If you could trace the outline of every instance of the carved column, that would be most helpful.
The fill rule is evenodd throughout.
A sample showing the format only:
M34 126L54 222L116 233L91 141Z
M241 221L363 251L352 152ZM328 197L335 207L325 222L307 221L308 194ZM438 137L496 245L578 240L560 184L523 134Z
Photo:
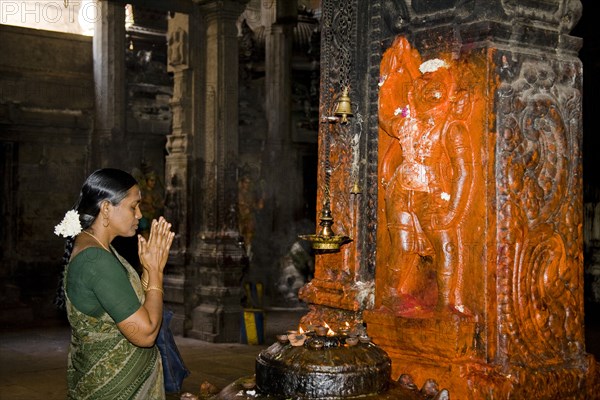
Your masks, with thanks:
M102 0L97 3L97 18L94 29L93 46L95 98L96 113L95 118L95 128L92 143L92 169L103 167L117 167L126 168L126 160L124 152L124 137L126 130L126 96L125 73L125 11L123 3Z
M355 114L349 125L327 124L320 129L320 162L330 167L319 174L320 202L329 187L336 232L354 238L337 253L318 255L315 279L302 290L302 298L312 306L303 323L319 323L320 318L339 326L346 317L355 327L364 322L373 341L384 348L392 359L393 379L409 373L419 388L432 378L457 399L597 398L600 384L598 364L585 350L583 324L581 62L576 55L582 40L568 35L582 13L580 0L550 0L542 2L468 1L398 1L348 2L324 0L323 7L321 116L330 116L337 85L344 81L344 62L350 61L349 85ZM359 196L350 192L355 167L352 146L355 136L360 134Z
M410 30L400 30L387 47L380 64L377 240L375 308L365 313L369 333L393 358L394 377L408 372L420 383L431 377L449 389L452 397L469 399L500 398L590 398L597 393L597 365L584 347L582 279L581 63L576 55L582 41L567 35L581 15L580 1L547 1L542 8L538 3L472 2L453 7L416 0L407 8Z
M240 340L241 290L240 281L245 260L237 223L237 180L238 130L238 49L236 21L246 1L215 1L204 0L195 2L202 17L199 48L201 52L203 79L202 86L194 89L200 94L199 107L193 111L203 116L198 136L194 138L193 146L195 177L191 187L192 214L188 216L190 223L190 247L189 262L186 268L186 283L192 296L186 303L195 307L191 312L192 324L189 336L212 342L234 342Z
M165 304L175 312L170 328L177 334L183 334L185 330L185 303L186 295L184 290L185 274L185 266L190 234L187 216L192 214L191 192L190 192L192 176L195 170L193 163L192 150L193 139L199 134L193 129L199 125L202 115L193 111L199 106L193 94L196 86L200 80L199 70L198 43L200 43L198 17L192 10L192 14L175 13L168 21L168 71L173 74L173 95L170 102L173 117L171 134L167 136L165 168L166 193L165 200L165 216L173 225L173 230L176 234L171 250L169 265L165 274ZM187 309L187 315L192 311Z
M365 9L360 8L360 2L322 2L320 117L317 217L321 215L329 196L334 233L339 236L349 236L353 241L341 246L340 251L317 253L314 279L300 290L299 297L309 305L310 311L302 320L303 324L322 325L324 321L335 330L348 324L353 328L362 328L362 311L373 303L373 290L372 273L368 272L367 257L362 256L369 245L375 245L374 241L364 240L368 221L364 216L369 207L365 197L370 184L364 178L364 158L367 121L364 117L370 106L366 101L361 101L365 84L358 79L366 79L367 74L359 63L359 55L366 56L365 48L359 45L357 26L365 26ZM348 88L353 114L344 125L332 114L344 88Z
M297 170L292 143L291 111L292 93L292 83L291 79L292 67L293 31L297 21L297 1L275 1L261 2L261 16L262 24L265 28L265 73L267 136L263 171L267 184L266 202L263 214L270 219L261 223L274 227L271 233L274 237L283 236L293 220L294 212L302 198L302 193L298 192L298 177L293 171ZM279 254L271 255L271 259L262 262L270 262L279 258Z

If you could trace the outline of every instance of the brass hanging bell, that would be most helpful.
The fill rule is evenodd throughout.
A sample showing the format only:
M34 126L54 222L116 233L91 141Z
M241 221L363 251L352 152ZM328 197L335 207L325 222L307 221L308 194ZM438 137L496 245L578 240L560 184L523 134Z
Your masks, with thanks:
M337 103L336 108L333 115L340 117L340 123L344 124L348 122L347 117L352 117L353 115L352 111L350 98L348 92L348 87L345 87Z

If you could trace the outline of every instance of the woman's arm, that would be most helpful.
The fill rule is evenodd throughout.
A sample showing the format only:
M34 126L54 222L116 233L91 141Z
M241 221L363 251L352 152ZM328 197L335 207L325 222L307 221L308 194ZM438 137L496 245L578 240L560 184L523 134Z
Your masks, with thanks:
M129 317L117 324L118 328L125 337L133 344L140 347L149 347L153 346L159 331L162 320L162 307L163 297L161 292L153 290L151 294L146 293L146 298L143 305L133 314Z
M138 239L138 255L144 271L142 277L145 294L145 300L141 307L132 315L116 325L129 341L140 347L149 347L153 345L158 334L162 320L163 300L163 271L168 259L169 251L175 234L170 231L171 224L162 217L158 221L153 220L149 237L147 241L139 234Z

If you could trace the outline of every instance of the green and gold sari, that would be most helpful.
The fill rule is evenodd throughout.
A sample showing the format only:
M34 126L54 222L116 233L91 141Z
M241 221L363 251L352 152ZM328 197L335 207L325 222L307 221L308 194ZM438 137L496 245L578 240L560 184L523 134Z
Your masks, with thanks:
M105 313L97 318L82 313L71 303L67 290L66 301L67 313L72 329L67 371L68 391L68 399L73 400L161 400L165 399L162 365L159 351L156 346L149 348L138 347L129 342L122 334L111 317ZM138 274L130 264L112 249L114 253L125 268L132 286L141 303L145 300ZM68 272L68 266L65 275L65 283Z

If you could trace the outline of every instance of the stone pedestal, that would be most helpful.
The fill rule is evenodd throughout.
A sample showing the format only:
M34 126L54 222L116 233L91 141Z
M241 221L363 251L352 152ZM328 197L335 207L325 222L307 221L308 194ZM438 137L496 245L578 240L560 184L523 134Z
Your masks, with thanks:
M195 300L198 305L191 310L192 328L187 332L187 336L210 342L240 342L240 323L242 316L241 300L242 296L241 280L242 276L242 266L245 260L243 250L242 243L232 238L220 238L205 238L195 252L190 264L186 269L186 290L190 296L191 301Z

